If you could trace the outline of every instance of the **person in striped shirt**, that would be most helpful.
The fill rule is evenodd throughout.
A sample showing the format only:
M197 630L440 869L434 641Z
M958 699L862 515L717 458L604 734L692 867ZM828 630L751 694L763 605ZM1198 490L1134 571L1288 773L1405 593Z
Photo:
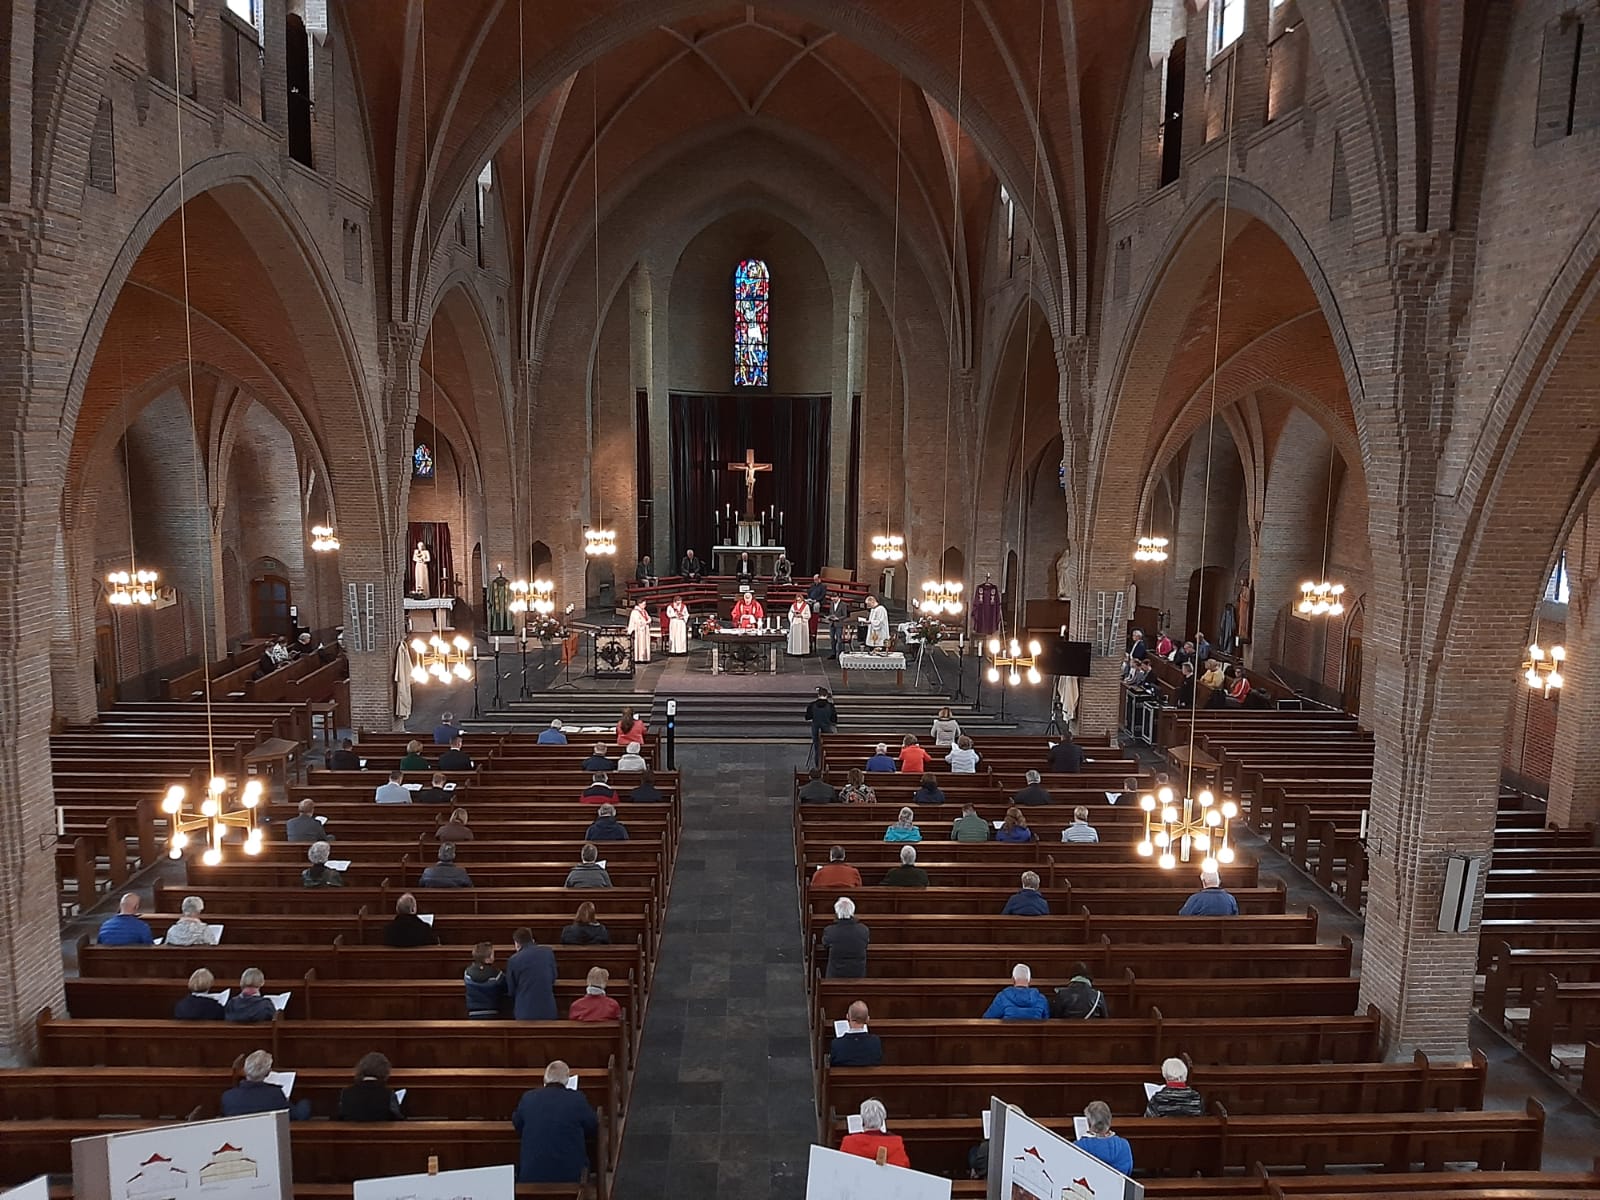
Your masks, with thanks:
M1088 822L1089 812L1085 806L1076 806L1073 811L1073 821L1062 830L1061 840L1066 843L1083 844L1099 843L1098 831Z

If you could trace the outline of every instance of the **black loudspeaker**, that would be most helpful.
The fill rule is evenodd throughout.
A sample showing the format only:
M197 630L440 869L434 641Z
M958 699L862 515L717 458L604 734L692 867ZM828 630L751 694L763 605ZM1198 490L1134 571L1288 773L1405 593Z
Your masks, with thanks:
M1089 642L1071 641L1060 636L1041 638L1041 651L1036 660L1036 666L1042 674L1083 678L1090 676L1091 647Z

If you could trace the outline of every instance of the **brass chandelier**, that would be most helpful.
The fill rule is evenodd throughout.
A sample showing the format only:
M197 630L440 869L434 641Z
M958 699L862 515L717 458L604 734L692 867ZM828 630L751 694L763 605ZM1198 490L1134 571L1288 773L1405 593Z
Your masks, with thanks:
M190 833L205 828L207 847L201 857L204 865L215 866L222 862L221 844L227 830L236 827L245 831L244 850L247 855L258 855L262 849L262 833L255 820L255 811L261 800L263 788L259 778L246 780L236 794L238 807L230 809L228 805L230 790L224 777L211 777L198 813L184 814L183 809L187 794L183 785L174 785L168 789L161 806L172 830L168 840L169 857L179 860L190 843Z
M414 658L410 674L414 683L423 684L433 681L446 682L453 678L463 681L473 678L473 668L477 655L476 648L465 636L457 634L449 643L436 632L425 641L417 636L408 644Z
M1229 841L1230 823L1238 814L1237 805L1230 799L1218 805L1210 790L1202 790L1194 797L1184 796L1180 805L1171 787L1163 786L1153 794L1145 793L1138 802L1145 815L1145 833L1136 850L1141 857L1154 857L1161 868L1173 870L1179 861L1190 862L1192 850L1203 854L1202 871L1215 872L1220 864L1232 863L1235 856Z

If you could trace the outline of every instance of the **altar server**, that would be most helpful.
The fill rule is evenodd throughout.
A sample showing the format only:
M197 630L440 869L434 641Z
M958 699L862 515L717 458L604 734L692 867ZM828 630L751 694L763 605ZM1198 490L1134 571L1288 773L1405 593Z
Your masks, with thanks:
M790 622L788 632L787 653L794 656L808 655L811 650L810 624L812 615L810 604L804 597L797 597L790 606L788 611Z
M682 597L676 597L665 609L668 638L668 652L672 655L682 655L687 653L687 645L690 611Z
M650 633L651 621L645 601L640 600L630 614L627 626L628 633L632 636L634 663L649 663L651 655Z

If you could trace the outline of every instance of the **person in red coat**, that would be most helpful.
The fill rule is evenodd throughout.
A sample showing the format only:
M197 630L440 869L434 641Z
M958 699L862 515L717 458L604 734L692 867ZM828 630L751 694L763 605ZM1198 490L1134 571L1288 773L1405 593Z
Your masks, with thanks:
M609 980L609 973L606 968L598 966L590 969L587 978L586 994L573 1002L569 1010L568 1019L575 1021L605 1021L620 1020L622 1015L619 1003L607 995L605 990Z
M880 1149L887 1150L887 1164L909 1168L911 1164L902 1137L886 1132L886 1110L884 1105L876 1099L870 1099L862 1103L860 1110L862 1132L847 1134L840 1144L841 1152L875 1160Z

